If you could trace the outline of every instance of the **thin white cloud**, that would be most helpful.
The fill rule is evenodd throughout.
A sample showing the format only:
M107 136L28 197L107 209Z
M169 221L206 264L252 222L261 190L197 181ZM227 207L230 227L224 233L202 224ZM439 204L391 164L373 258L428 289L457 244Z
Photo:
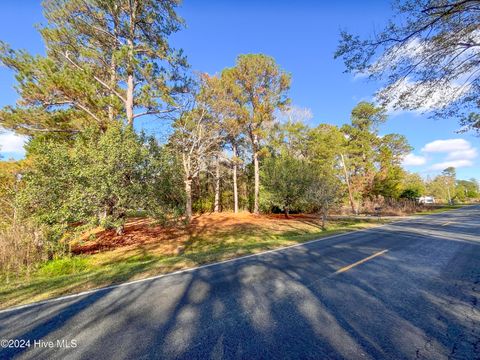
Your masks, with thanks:
M469 150L471 149L471 144L467 141L463 139L448 139L446 140L436 140L432 142L426 144L422 149L423 152L447 153L454 152Z
M23 155L25 152L24 146L27 140L27 137L17 135L9 131L0 132L0 152L6 152L17 153Z
M469 167L473 166L473 162L470 160L463 159L461 160L455 160L442 162L434 164L428 169L433 170L443 170L449 167L460 168L465 167Z
M440 139L427 143L421 150L423 154L421 155L409 154L404 158L403 165L408 166L419 166L426 165L429 159L435 158L435 162L424 169L427 171L441 171L448 167L461 168L474 166L474 160L478 155L477 149L473 147L469 141L461 138L456 138L454 139Z
M468 160L475 159L478 155L478 151L474 148L469 148L471 149L453 151L448 154L447 159L448 160L449 160L470 159Z
M432 170L442 170L448 167L453 167L457 168L473 166L473 161L478 155L477 149L472 147L471 143L464 139L459 138L455 139L436 140L425 145L421 150L425 153L444 153L446 155L443 161L432 165L429 169Z
M411 153L407 155L406 155L402 162L404 166L420 166L425 164L427 160L426 157L422 156L419 156L412 153Z

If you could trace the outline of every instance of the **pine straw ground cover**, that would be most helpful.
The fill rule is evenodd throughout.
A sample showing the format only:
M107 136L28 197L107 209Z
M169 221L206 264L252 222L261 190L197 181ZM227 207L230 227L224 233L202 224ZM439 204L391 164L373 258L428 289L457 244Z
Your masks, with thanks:
M72 255L47 262L34 271L27 277L18 277L0 285L0 308L4 308L86 290L197 266L202 264L224 260L303 242L325 236L379 225L386 221L381 219L350 219L332 220L327 222L325 230L321 228L319 218L307 215L293 215L288 220L281 215L262 215L221 213L196 216L190 225L165 227L145 218L135 218L128 221L122 235L118 235L113 231L94 229L72 244Z

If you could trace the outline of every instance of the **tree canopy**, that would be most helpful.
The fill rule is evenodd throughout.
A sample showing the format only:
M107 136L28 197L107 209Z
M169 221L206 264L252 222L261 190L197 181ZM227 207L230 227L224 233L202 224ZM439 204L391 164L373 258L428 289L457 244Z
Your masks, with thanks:
M49 131L78 131L92 123L104 130L109 122L119 120L131 125L135 119L147 115L159 115L172 112L175 107L175 93L183 92L188 83L184 70L187 64L182 52L169 47L168 37L182 27L183 21L175 14L176 0L161 1L125 0L119 1L49 0L44 2L45 16L48 23L39 30L46 47L46 56L33 56L21 50L12 50L5 42L0 45L0 61L16 73L20 101L16 107L7 106L0 111L0 126L27 134Z
M479 70L480 52L479 30L480 16L480 8L477 0L404 0L394 2L394 15L383 30L366 39L342 30L340 43L334 57L343 59L347 71L383 81L383 86L376 94L377 100L383 105L395 109L418 110L425 112L431 112L434 117L455 117L459 118L464 130L480 131L480 74Z

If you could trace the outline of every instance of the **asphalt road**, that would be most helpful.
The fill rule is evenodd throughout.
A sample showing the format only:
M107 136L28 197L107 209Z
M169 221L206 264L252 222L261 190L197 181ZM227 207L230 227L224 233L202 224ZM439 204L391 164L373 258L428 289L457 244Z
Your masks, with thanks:
M427 216L374 229L321 240L282 250L118 287L110 288L84 295L15 310L0 312L0 339L31 339L31 348L0 349L0 358L79 359L145 359L149 358L186 359L207 358L280 359L284 358L347 359L480 359L480 206L474 206L446 213Z

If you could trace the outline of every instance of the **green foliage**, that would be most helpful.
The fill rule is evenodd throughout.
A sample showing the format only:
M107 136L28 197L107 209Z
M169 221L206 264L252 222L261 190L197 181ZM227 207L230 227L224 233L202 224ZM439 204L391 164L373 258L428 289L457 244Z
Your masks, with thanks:
M338 178L324 174L321 174L313 177L306 194L306 202L310 211L314 211L322 214L323 221L322 226L324 226L328 211L340 202L342 198L342 193L343 187Z
M7 129L11 129L19 133L32 134L45 131L62 132L75 132L93 122L102 127L106 119L106 113L105 102L96 83L91 80L91 74L68 66L59 62L52 58L39 56L33 56L23 51L16 51L11 49L5 44L0 42L0 62L15 72L17 82L16 89L20 98L17 107L7 106L0 110L0 125Z
M259 213L259 191L260 187L259 158L262 146L262 141L267 137L267 133L273 122L275 109L284 110L290 101L287 95L291 80L290 75L285 72L278 66L273 58L262 54L248 54L238 56L235 67L223 71L221 76L227 90L229 101L232 105L227 108L233 109L240 122L243 132L248 140L254 166L254 178L253 209L254 213Z
M448 177L452 179L455 179L456 177L456 171L454 167L448 167L442 171L442 176Z
M352 110L351 125L344 125L341 129L347 139L345 145L341 151L343 152L353 198L360 200L381 195L387 198L398 198L401 193L401 182L403 175L401 164L403 157L412 149L404 136L397 134L388 134L382 137L378 135L377 126L386 120L385 110L370 103L361 102Z
M197 197L197 198L192 205L192 208L194 212L202 214L205 213L211 212L214 207L214 198L213 193L208 193L210 194L203 194Z
M461 202L480 198L480 194L479 190L478 183L474 178L470 180L457 180L455 188L455 198Z
M327 124L321 124L318 126L309 130L307 139L308 149L308 154L307 156L313 163L318 172L326 176L338 176L341 172L339 164L340 155L344 150L345 139L343 134L336 126Z
M273 58L262 54L248 54L238 56L236 65L233 68L224 70L222 77L230 97L230 101L237 106L232 106L236 113L237 118L240 120L245 134L250 140L253 152L258 152L260 149L260 141L267 136L266 131L274 119L274 111L277 109L284 109L288 104L290 100L287 96L287 92L290 86L290 75L280 69Z
M377 116L381 113L381 109L376 108L373 104L361 102L352 110L351 119L351 125L344 125L341 129L346 138L345 151L345 164L354 198L359 200L366 197L371 193L376 170L375 166L376 148L380 143L380 139L377 134L375 127L378 122Z
M374 178L372 194L376 195L380 195L386 198L397 199L400 197L402 190L402 179L404 178L405 174L401 166L401 162L406 154L407 154L413 149L408 143L406 138L402 135L396 134L387 134L380 139L377 150L377 157L376 161L379 169Z
M148 215L163 222L180 217L184 212L185 195L183 187L183 179L181 171L181 161L177 153L167 146L160 146L154 138L148 137L146 141L147 150L142 169L141 183L143 187L141 198L139 201L139 208L144 209Z
M246 127L249 137L255 135L260 138L264 137L265 125L273 120L274 110L283 108L290 103L286 93L289 89L291 80L290 75L280 69L273 58L263 54L248 54L239 56L234 68L224 70L225 74L222 75L227 83L227 87L233 101L241 106L237 109L239 117Z
M380 107L375 107L372 103L361 101L354 108L351 113L351 122L353 127L361 131L370 131L386 121L387 117L384 109Z
M300 122L287 121L283 124L277 124L272 130L268 139L267 147L269 150L269 154L262 169L262 181L264 185L265 194L262 195L263 205L266 210L276 207L284 211L292 210L306 212L319 212L325 217L328 210L336 204L342 196L341 191L343 187L338 177L339 173L338 161L344 137L337 127L330 125L322 124L313 129Z
M404 190L403 190L401 194L400 193L400 198L414 200L418 199L421 195L420 191L417 189L413 188L409 188Z
M36 138L28 145L28 155L33 165L24 173L23 184L19 197L26 216L33 217L37 223L49 225L57 239L69 226L88 223L100 223L107 227L120 228L126 215L129 210L157 208L171 210L181 201L181 197L175 189L170 187L175 181L175 160L167 156L157 156L162 152L153 141L137 135L130 127L125 128L118 125L109 127L105 133L91 130L82 133L70 140L60 142L48 136ZM165 176L169 176L169 180L155 181Z
M437 176L431 181L427 182L427 189L430 194L434 196L439 200L445 202L452 203L455 199L455 195L456 173L455 168L449 167L444 169L441 174Z
M401 181L401 187L402 191L400 195L400 198L412 199L416 199L424 195L430 195L426 193L426 184L423 178L418 174L405 172L403 177Z
M49 0L43 2L44 15L48 23L39 30L46 49L46 56L33 56L22 50L13 50L6 44L0 42L0 62L15 72L20 100L17 107L8 106L0 111L0 125L18 132L33 134L46 131L65 132L75 132L95 125L103 129L116 120L133 124L134 119L147 115L158 115L172 112L175 95L189 84L184 72L187 65L183 53L170 47L168 37L184 25L175 11L179 1L173 0L158 1L152 0L100 0L92 1L70 0Z
M386 198L394 199L398 199L402 193L401 182L404 175L403 169L399 166L389 166L388 168L384 169L377 173L374 178L373 183L371 194L374 195L380 195Z
M313 175L307 162L287 155L283 156L265 158L262 168L262 180L263 186L266 192L262 195L267 206L276 206L283 210L287 216L290 210L302 210L305 201L306 192L311 185L313 180Z

